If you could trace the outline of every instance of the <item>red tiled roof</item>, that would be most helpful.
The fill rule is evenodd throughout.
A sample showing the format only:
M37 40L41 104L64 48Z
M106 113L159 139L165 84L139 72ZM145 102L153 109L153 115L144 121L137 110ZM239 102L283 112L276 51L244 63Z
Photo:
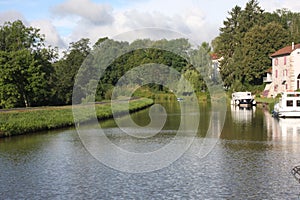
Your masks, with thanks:
M216 53L212 53L211 55L211 59L214 60L219 59L219 57Z
M276 57L282 55L286 55L292 53L295 49L300 48L300 44L296 44L295 46L294 44L294 49L292 49L292 46L287 46L281 49L280 49L271 55L271 57Z

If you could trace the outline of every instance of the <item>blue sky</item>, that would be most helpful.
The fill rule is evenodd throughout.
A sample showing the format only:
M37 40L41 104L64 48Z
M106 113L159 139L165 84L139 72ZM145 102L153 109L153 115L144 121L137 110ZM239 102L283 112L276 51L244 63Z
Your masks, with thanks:
M99 37L111 37L124 32L147 27L154 27L174 30L186 35L200 43L204 41L209 42L218 35L220 27L228 12L236 5L240 5L243 9L248 0L184 0L186 1L178 0L0 0L0 25L5 21L12 21L20 18L26 25L35 27L40 29L41 33L45 34L47 43L53 46L57 46L63 48L67 47L70 42L76 41L82 38L90 38L92 42L96 41ZM273 11L280 8L287 8L295 12L300 12L300 1L296 0L259 0L260 6L267 11Z

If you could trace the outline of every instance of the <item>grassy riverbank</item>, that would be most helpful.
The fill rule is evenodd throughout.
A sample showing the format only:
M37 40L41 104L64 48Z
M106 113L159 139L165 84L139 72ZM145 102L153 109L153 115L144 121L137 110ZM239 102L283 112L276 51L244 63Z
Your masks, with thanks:
M6 111L0 111L0 137L3 137L17 135L34 132L72 126L74 125L74 122L72 110L72 106L62 106L58 107L43 107L31 109L22 109ZM101 120L102 119L107 119L112 117L111 103L102 103L95 106L97 118ZM145 108L153 104L153 99L138 99L130 101L129 108L129 112L137 111ZM118 115L122 115L126 113L127 108L125 103L113 103L114 110ZM81 122L90 120L92 116L82 113L82 117L80 120Z
M177 99L177 97L180 97L184 99L188 99L192 100L194 99L190 96L177 96L172 93L160 93L162 94L158 94L154 95L155 100L164 100L173 101ZM211 98L206 94L208 93L197 93L196 96L197 96L197 100L200 102L206 102L210 100L209 98Z
M272 112L274 108L275 103L278 102L278 98L266 98L256 97L255 99L257 103L257 105L261 105L267 108L268 108L269 111Z

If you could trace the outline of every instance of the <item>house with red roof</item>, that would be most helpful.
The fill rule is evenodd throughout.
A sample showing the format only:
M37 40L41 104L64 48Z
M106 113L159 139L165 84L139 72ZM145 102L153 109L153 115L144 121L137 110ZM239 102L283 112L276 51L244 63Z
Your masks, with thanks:
M300 89L300 44L296 44L296 46L293 42L291 46L287 46L277 51L271 55L272 63L272 70L267 72L267 77L264 78L264 80L267 84L263 93L264 96L269 97L275 97L279 94L283 92L295 91Z

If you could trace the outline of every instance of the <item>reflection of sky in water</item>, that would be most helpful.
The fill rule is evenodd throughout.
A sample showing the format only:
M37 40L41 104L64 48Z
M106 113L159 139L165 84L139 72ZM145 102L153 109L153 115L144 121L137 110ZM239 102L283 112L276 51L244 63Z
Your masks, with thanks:
M208 147L202 144L204 137L196 137L191 149L169 166L154 172L137 174L123 173L110 168L99 162L86 151L74 129L52 131L47 134L36 134L10 138L0 139L0 192L3 199L39 199L53 197L57 199L191 199L298 199L299 189L299 183L295 181L290 171L294 166L299 164L300 142L298 120L275 120L268 111L257 108L254 113L247 110L235 112L229 109L223 134L224 134L207 156L202 159L195 152L199 146ZM178 102L173 103L167 103L167 111L173 114L168 118L169 122L159 135L145 139L134 138L121 132L111 120L102 123L110 140L122 148L132 151L151 151L171 141L174 137L174 132L178 127ZM207 107L200 107L203 127L199 127L199 130L207 131L212 113ZM149 121L147 110L133 114L133 119ZM98 126L87 124L86 129L94 129ZM108 150L106 155L113 159L119 159L120 157L112 157ZM128 166L132 164L127 160L120 164ZM219 126L212 126L213 131L218 130Z

